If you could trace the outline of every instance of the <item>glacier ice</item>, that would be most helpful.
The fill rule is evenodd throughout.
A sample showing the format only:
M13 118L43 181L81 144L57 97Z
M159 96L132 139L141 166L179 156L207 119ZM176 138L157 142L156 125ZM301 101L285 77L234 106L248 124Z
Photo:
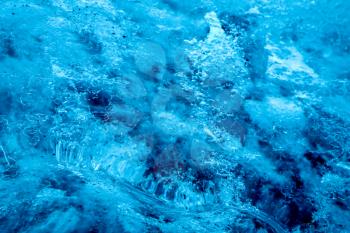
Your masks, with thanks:
M85 232L296 232L350 232L350 31L349 2L342 0L270 0L137 0L1 0L0 6L0 232L53 232L62 233Z

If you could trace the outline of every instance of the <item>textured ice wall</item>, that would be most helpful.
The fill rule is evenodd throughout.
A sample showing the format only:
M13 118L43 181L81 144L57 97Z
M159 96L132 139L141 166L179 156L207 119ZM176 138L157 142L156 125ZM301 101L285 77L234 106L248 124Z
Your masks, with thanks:
M346 1L260 0L208 0L188 1L166 0L31 0L1 0L0 8L0 232L272 232L350 232L350 120L350 19L348 15L350 4Z

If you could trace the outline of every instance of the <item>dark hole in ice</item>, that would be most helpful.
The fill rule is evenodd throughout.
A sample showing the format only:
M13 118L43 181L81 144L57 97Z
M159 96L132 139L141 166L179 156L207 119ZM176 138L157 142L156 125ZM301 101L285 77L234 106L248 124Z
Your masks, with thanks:
M12 57L14 58L18 56L17 52L16 51L13 39L9 38L4 38L6 39L3 39L1 44L0 45L1 50L0 51L6 56ZM1 53L0 55L1 57Z
M166 65L166 69L169 73L173 74L176 73L176 69L175 64L169 63Z
M87 101L90 107L90 110L93 115L97 118L101 119L102 120L108 120L108 112L110 108L111 102L111 96L106 92L102 90L98 91L89 91L87 94Z
M101 232L98 227L99 226L95 226L91 227L88 231L88 233L100 233Z
M66 195L69 196L73 194L79 190L85 183L85 181L80 177L69 171L64 170L60 170L52 174L52 176L44 178L42 181L42 185L55 189L58 189L66 192Z
M247 183L248 189L247 188L248 192L247 194L251 201L253 205L255 205L262 199L261 194L262 196L261 190L263 187L265 182L263 180L259 179L253 179L248 182L250 183Z
M92 91L88 92L87 97L87 98L89 105L93 106L106 107L109 105L110 105L111 96L106 92L101 90L102 91Z
M311 224L313 220L313 213L315 210L313 206L309 203L304 199L298 202L294 200L289 203L288 206L289 213L288 216L287 226L292 229L296 226L300 225Z
M349 211L350 209L347 203L343 200L338 199L334 201L334 204L341 209L345 211Z
M193 183L195 184L196 190L196 191L201 192L206 192L209 186L209 182L214 180L214 175L211 171L207 170L199 170L195 172L194 177Z
M160 218L158 214L157 214L155 210L154 210L150 207L148 208L141 208L140 210L142 214L143 215L147 217L148 217L159 220Z
M263 151L268 150L272 149L271 148L271 146L269 142L265 140L258 140L258 143L260 147Z
M14 178L18 177L19 173L19 167L15 165L10 165L12 166L7 167L3 173L4 177L7 178Z
M313 219L312 220L312 215L315 210L315 208L311 200L305 196L305 191L302 184L296 185L301 187L297 188L290 188L286 189L279 185L273 184L258 177L250 177L246 181L248 193L247 194L251 201L253 205L258 207L268 214L287 226L291 229L297 226L302 225L311 224ZM285 211L280 212L281 209L285 209ZM279 213L278 215L275 213Z
M225 89L232 89L234 86L235 85L234 82L230 81L226 81L221 84L224 90Z
M300 190L304 188L304 183L301 178L299 174L296 173L291 176L293 177L291 177L295 187L298 190Z
M279 200L285 198L285 196L279 187L273 187L268 190L271 191L272 195L275 200Z
M45 209L40 211L35 214L34 222L38 223L43 221L47 219L50 214L52 213L53 209L51 206L46 206L46 208Z
M311 152L309 151L305 153L304 156L307 160L309 160L313 168L317 168L317 167L326 165L326 160L323 158L324 154L316 152Z
M328 143L325 143L323 139L316 134L308 132L308 140L313 149L318 149L319 146L322 146L328 149L330 149L327 144Z

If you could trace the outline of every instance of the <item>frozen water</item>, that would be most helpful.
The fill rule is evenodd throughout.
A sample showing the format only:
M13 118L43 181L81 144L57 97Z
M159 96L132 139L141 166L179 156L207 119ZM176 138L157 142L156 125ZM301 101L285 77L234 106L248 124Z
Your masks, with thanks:
M343 0L205 0L189 1L171 0L1 0L0 8L0 232L111 232L350 232L350 16L350 2Z

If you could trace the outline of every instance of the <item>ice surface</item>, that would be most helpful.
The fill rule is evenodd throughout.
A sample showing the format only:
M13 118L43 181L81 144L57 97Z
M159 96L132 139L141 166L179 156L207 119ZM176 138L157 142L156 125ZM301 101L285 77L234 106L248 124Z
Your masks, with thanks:
M306 0L138 0L1 0L0 8L0 232L211 232L350 232L350 16L350 3L346 1Z

